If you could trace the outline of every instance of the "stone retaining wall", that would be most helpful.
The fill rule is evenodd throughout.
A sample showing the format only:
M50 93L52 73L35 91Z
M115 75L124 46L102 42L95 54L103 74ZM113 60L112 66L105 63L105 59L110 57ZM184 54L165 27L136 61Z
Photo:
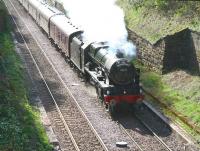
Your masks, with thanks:
M163 66L163 60L165 44L163 41L159 41L157 44L153 45L151 43L139 36L134 32L130 30L128 30L129 34L129 39L133 41L137 48L137 54L138 58L142 63L150 68L150 69L159 73L161 73Z
M138 35L134 32L130 30L128 30L129 34L129 37L137 47L137 52L138 58L142 63L150 68L150 70L155 71L162 74L173 71L174 70L181 69L189 71L192 74L199 74L200 68L199 70L200 64L200 34L189 29L185 29L181 31L172 35L167 36L159 40L154 44L152 44Z

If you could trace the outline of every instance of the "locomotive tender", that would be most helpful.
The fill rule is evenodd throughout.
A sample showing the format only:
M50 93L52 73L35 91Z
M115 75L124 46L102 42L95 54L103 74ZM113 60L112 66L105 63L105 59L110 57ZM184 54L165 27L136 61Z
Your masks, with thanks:
M97 94L101 101L104 102L110 111L113 112L115 104L126 103L133 104L139 101L143 101L143 97L139 83L139 69L136 69L132 63L128 60L122 56L110 53L109 48L106 44L106 42L88 42L82 38L82 33L85 32L72 24L70 18L66 17L65 14L55 8L50 6L43 2L36 0L18 0L41 28L45 31L48 36L65 54L68 58L79 70L82 73L88 78L92 79L93 82L96 88Z

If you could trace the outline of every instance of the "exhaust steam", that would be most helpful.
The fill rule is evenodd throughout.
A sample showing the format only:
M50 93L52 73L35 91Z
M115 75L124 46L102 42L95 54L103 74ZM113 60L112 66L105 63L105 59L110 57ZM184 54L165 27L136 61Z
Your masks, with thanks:
M136 47L129 41L128 40L128 35L125 24L124 19L124 14L121 8L120 8L115 4L116 0L59 0L62 2L67 14L71 19L73 23L81 27L84 31L83 35L86 40L91 41L102 42L106 41L108 43L109 49L113 53L121 52L124 56L130 60L134 59L136 55Z

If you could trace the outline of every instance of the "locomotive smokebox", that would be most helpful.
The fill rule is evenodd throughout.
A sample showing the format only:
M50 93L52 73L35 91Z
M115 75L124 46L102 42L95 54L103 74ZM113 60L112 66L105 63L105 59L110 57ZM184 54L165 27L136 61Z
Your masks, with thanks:
M135 69L133 65L130 61L125 58L123 58L123 54L120 54L120 57L118 57L119 53L117 56L117 54L115 55L108 50L109 48L110 47L103 45L106 43L93 43L91 46L91 48L89 54L94 62L103 68L104 68L105 71L111 82L118 85L126 85L132 83L134 79L136 72L135 74Z
M135 75L134 77L135 73L135 70L132 64L126 59L122 58L123 59L120 59L112 63L112 60L107 60L106 65L108 68L110 65L109 76L112 82L115 82L113 83L123 85L125 84L129 84L133 82Z

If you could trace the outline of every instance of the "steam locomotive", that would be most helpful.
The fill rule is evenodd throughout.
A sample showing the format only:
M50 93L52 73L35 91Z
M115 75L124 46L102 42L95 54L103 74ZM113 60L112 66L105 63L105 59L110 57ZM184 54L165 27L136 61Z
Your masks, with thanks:
M63 13L57 9L37 0L19 0L19 1L42 29L46 32L49 38L62 50L68 58L85 77L93 81L95 86L98 97L101 101L105 103L107 109L112 113L113 113L117 104L125 103L132 104L143 100L143 97L139 83L139 69L135 68L133 64L122 55L110 53L106 42L90 42L83 40L82 35L84 31L75 26L67 16Z

